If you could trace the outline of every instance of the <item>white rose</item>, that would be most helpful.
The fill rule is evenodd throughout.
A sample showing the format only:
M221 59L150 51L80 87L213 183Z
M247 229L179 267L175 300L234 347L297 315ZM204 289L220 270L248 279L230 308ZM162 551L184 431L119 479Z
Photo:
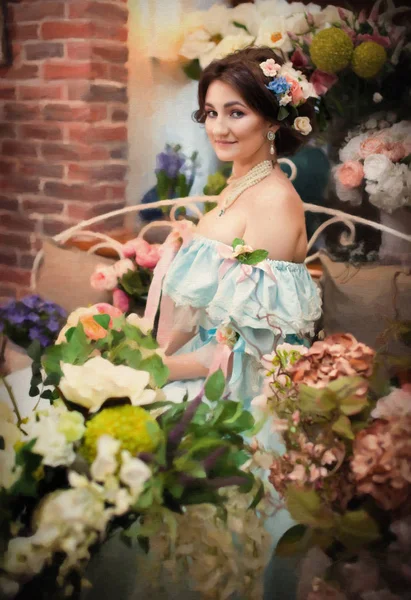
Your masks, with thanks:
M152 325L148 318L141 317L134 313L132 313L127 316L126 320L129 324L138 328L144 335L148 335L152 330Z
M122 465L120 469L120 480L129 487L135 500L138 498L143 490L145 482L151 477L152 473L148 466L141 460L132 456L128 451L124 450L121 452Z
M310 119L307 117L297 117L294 121L293 128L300 133L305 136L310 134L312 130L312 125L311 127Z
M383 100L383 96L380 93L376 92L373 95L373 102L375 103L379 103Z
M362 134L352 138L348 142L339 152L339 157L341 162L346 162L350 160L358 160L360 157L360 147L362 143L368 136L367 134Z
M191 33L187 36L179 50L179 55L190 60L197 59L213 50L216 46L216 43L212 41L209 33L203 29L200 29Z
M364 163L364 170L365 178L369 180L376 181L380 181L389 176L393 168L393 163L389 159L389 158L382 154L371 154L365 158Z
M287 17L285 22L286 30L297 35L301 35L307 33L310 28L307 17L306 17L305 13L298 13Z
M120 278L129 271L129 270L134 271L136 268L135 264L130 259L126 258L127 259L122 259L116 262L113 266L114 271L117 278Z
M114 474L117 468L117 462L116 455L119 450L121 443L109 435L103 435L98 438L97 445L97 455L91 466L91 474L94 479L99 482L102 482L106 480L108 476Z
M67 466L73 463L75 459L75 453L73 447L73 443L68 441L64 432L59 430L59 422L61 415L68 409L52 406L45 411L38 411L29 418L28 422L24 425L24 429L27 434L27 440L36 440L33 451L43 457L43 464L51 467L62 466Z
M62 363L63 376L59 386L66 399L74 403L85 407L91 412L97 412L108 398L129 398L133 405L142 405L152 403L156 396L156 391L146 389L150 377L148 372L134 369L124 365L114 365L109 361L99 356L91 359L81 366Z

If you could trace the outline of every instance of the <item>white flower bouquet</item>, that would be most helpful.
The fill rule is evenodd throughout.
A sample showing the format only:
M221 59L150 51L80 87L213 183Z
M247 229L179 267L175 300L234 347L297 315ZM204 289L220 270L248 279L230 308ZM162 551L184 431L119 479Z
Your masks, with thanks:
M411 149L411 121L402 121L391 125L384 119L378 121L373 119L369 122L373 127L356 135L349 136L349 140L341 149L339 154L341 163L335 167L334 172L337 194L340 200L350 202L355 205L361 204L364 190L368 195L369 201L380 209L390 213L399 208L411 205L411 171L410 167Z
M226 385L221 370L209 378L204 389L193 401L176 404L165 401L161 388L167 380L168 371L162 360L162 353L143 320L133 314L127 317L110 305L100 304L71 313L56 343L43 353L37 341L28 350L33 360L30 396L50 403L49 407L34 409L28 419L22 420L11 390L10 397L16 414L6 405L0 405L0 522L2 557L0 564L0 593L7 597L26 597L48 600L59 592L66 597L74 597L85 583L84 572L90 558L114 530L122 529L122 537L129 543L149 544L148 521L152 535L159 531L173 540L180 525L184 530L186 506L224 507L228 498L221 490L235 488L235 494L247 493L248 507L257 493L256 479L244 466L250 458L240 434L254 429L254 418L236 402L221 398ZM232 583L235 560L224 567ZM262 497L260 489L254 505ZM242 582L238 582L237 590L241 592Z

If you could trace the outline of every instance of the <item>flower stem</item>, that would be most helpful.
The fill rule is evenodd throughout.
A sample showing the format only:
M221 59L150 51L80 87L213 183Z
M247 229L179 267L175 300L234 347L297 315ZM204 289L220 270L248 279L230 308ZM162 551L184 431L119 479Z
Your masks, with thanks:
M14 411L17 417L17 426L21 431L21 425L23 422L20 412L18 408L17 404L12 388L8 382L7 381L5 377L0 377L0 381L3 382L13 406Z

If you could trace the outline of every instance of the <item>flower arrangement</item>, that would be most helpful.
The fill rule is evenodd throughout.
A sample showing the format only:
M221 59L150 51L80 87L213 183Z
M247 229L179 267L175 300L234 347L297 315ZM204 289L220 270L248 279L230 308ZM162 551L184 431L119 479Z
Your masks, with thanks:
M122 251L125 258L119 260L112 265L97 265L90 278L90 285L97 290L113 291L113 305L124 312L132 311L144 304L153 276L153 271L161 256L161 244L151 244L139 237L129 241L123 245Z
M411 205L411 172L410 167L411 145L411 122L403 121L391 125L385 120L371 119L367 122L374 126L358 134L349 133L348 141L341 149L339 154L342 163L334 169L337 196L343 201L347 201L357 205L361 203L364 190L370 202L382 210L390 213L398 208Z
M253 429L254 419L235 402L222 398L226 382L220 370L209 378L200 394L193 401L174 404L165 401L161 389L167 378L167 370L162 360L162 353L143 320L133 313L127 317L111 305L98 305L73 311L57 342L43 353L37 341L29 350L33 363L30 395L44 403L23 421L12 393L11 398L15 414L5 405L0 405L1 467L0 493L2 508L0 523L4 554L0 567L1 590L12 598L22 591L32 598L51 598L56 586L64 589L65 597L71 597L81 588L83 574L92 553L96 552L110 533L121 527L125 541L147 545L150 535L167 531L169 540L184 530L186 506L200 505L206 511L225 506L228 496L221 491L234 489L235 496L245 493L249 502L258 503L256 480L244 467L249 457L240 434ZM230 553L236 553L234 542Z
M12 300L0 308L0 330L10 341L26 349L36 339L44 349L55 341L65 319L66 313L64 309L52 302L46 301L41 298L37 295L25 296L21 301Z
M410 548L409 542L411 483L409 472L411 413L411 388L392 388L377 372L375 352L349 334L336 334L315 343L298 357L299 352L280 348L271 360L272 368L265 366L268 381L263 399L259 397L253 402L263 409L275 413L274 430L281 431L286 453L275 456L270 468L270 481L283 498L290 513L297 524L287 531L279 541L277 553L284 556L309 552L304 560L300 597L318 600L328 598L358 600L368 598L392 598L398 600L408 597ZM314 560L317 578L313 580L309 559ZM304 574L304 563L309 570ZM261 452L257 444L255 450Z

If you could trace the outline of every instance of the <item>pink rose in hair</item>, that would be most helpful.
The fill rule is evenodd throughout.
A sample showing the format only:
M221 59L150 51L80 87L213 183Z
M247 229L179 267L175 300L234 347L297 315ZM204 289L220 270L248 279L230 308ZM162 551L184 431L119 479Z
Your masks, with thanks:
M363 166L360 162L351 160L347 161L338 168L337 175L339 182L346 187L351 188L355 188L359 186L362 182L364 177L364 171Z
M286 74L285 77L286 81L291 85L291 87L289 91L289 94L291 94L292 100L293 105L297 105L304 101L305 100L304 96L303 91L298 81Z
M128 295L122 290L118 288L116 288L113 292L113 301L114 307L118 309L124 313L128 311L129 309L130 301Z
M147 241L142 238L136 238L131 240L124 244L122 249L125 257L128 258L133 257L139 252L147 252L150 245Z
M113 290L116 286L118 277L115 270L113 266L109 266L102 264L96 266L94 273L90 276L90 283L92 288L100 291L109 290Z
M136 253L135 259L138 265L144 268L154 269L158 262L160 258L159 244L149 244L149 246L145 251L141 250Z
M135 270L135 266L132 260L128 258L127 258L117 261L113 266L118 278L120 278L124 275L130 270L134 271Z
M310 82L314 87L316 93L321 96L327 93L328 91L338 80L337 76L333 74L326 73L316 68L311 77Z
M270 77L275 77L277 74L279 70L280 72L281 67L280 65L276 63L274 59L269 59L259 64L265 76Z

